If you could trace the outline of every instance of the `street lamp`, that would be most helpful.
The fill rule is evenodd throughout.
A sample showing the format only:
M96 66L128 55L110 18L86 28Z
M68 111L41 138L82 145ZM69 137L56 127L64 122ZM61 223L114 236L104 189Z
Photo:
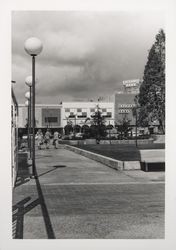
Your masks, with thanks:
M29 91L25 93L25 97L28 101L30 98L30 92Z
M76 119L77 113L74 113L75 122L74 131L74 137L76 134Z
M29 106L29 117L28 115L29 121L28 120L29 128L29 142L30 156L30 160L31 158L31 108L32 104L31 106L32 101L31 98L32 100L31 95L32 97L32 92L31 87L32 89L32 76L28 76L27 78L26 76L25 83L29 88L30 89L29 93L30 91Z
M24 48L27 53L32 57L32 122L33 140L33 146L32 163L32 167L33 177L37 177L36 175L35 158L35 57L39 54L40 54L43 48L42 42L37 38L35 37L31 37L25 41Z
M135 142L137 148L138 146L137 134L138 122L138 112L139 106L136 106L135 109L135 115L136 119L135 124L136 122L135 127Z
M27 117L28 117L27 119L28 123L27 122L28 126L28 149L30 145L29 143L31 143L29 141L29 101L31 97L30 96L30 92L29 91L25 93L25 98L28 100L25 102L25 106L28 106L28 113Z
M29 101L28 99L25 103L25 105L27 108L27 118L28 116L27 121L27 125L28 135L27 139L28 137L28 148L30 148L29 135Z

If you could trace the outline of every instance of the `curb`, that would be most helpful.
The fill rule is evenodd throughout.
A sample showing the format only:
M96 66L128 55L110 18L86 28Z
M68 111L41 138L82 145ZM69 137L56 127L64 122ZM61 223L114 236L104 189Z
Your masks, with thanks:
M112 158L108 157L95 153L81 149L77 148L73 146L67 145L63 145L64 148L74 152L91 159L101 163L110 167L117 170L141 170L141 166L139 161L122 161L116 160Z

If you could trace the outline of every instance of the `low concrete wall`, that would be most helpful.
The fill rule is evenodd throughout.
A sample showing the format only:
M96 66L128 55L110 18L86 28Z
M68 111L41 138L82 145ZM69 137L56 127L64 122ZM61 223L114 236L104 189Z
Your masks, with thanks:
M124 170L140 170L141 168L141 166L140 161L124 161Z
M91 159L92 159L108 166L117 170L139 170L141 169L140 162L138 161L121 161L110 158L105 156L81 149L74 147L73 147L69 145L64 145L64 148L72 151L79 154Z
M84 145L85 144L85 140L61 140L60 139L59 144L63 144L66 145L64 144L71 145Z
M154 143L165 143L165 135L152 135L152 137L154 141Z
M141 160L141 161L146 162L154 162L152 163L159 162L165 162L165 149L157 149L153 150L140 150Z
M83 140L60 140L59 142L60 144L75 145L95 145L96 143L96 139L87 139ZM100 140L99 144L134 144L137 142L134 140ZM146 144L152 144L153 142L153 138L149 139L138 139L137 143L139 144L137 145Z
M101 139L100 144L135 144L136 142L136 140L102 140ZM153 142L153 138L149 139L138 139L137 142L138 145L145 144L152 144Z
M93 145L97 144L96 141L96 139L85 139L84 144L89 145L95 144Z

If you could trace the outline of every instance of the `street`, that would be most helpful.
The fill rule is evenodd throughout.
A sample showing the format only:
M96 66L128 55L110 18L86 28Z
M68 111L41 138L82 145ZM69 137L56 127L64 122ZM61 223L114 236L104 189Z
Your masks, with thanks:
M97 162L82 156L66 150L60 145L60 149L36 150L36 167L39 178L37 180L18 177L17 186L14 190L13 195L13 238L36 239L54 238L59 239L153 239L164 238L164 201L165 195L164 176L164 172L144 172L139 170L135 171L117 171Z

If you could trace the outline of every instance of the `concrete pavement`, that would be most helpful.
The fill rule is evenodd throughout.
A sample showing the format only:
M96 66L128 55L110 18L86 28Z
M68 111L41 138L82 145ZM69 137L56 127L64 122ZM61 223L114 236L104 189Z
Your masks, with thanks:
M26 171L20 172L24 175L25 172L25 178L18 177L18 186L14 189L13 196L13 238L36 239L54 238L61 239L121 239L160 238L164 238L164 172L143 172L139 170L135 171L117 171L97 162L64 149L60 145L60 149L53 149L36 151L36 164L38 176L38 180L28 180Z

